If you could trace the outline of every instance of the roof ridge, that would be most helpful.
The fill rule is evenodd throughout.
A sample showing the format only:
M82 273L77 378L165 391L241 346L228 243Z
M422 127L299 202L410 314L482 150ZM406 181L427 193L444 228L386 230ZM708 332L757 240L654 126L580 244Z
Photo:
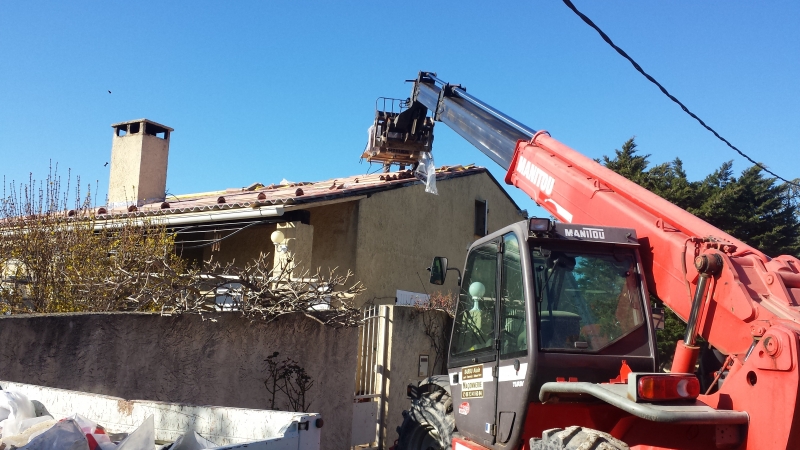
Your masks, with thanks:
M170 194L166 201L141 205L131 210L137 214L165 214L194 212L236 208L257 208L261 206L298 204L329 200L333 198L367 194L376 190L382 190L422 183L415 175L413 170L407 170L354 175L327 179L314 182L294 182L286 184L273 184L265 185L259 182L253 183L246 187L232 188L221 190L175 195ZM436 168L437 179L442 180L469 174L470 172L487 171L482 167L467 163L467 165L444 165ZM104 215L125 215L132 212L127 208L104 209Z

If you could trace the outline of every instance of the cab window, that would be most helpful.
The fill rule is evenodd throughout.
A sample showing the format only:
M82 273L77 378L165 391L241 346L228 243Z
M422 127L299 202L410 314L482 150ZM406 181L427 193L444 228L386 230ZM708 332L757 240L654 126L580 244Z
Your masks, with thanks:
M501 330L501 359L523 356L527 353L527 332L525 312L523 281L519 240L512 232L504 236L504 248L502 260L502 274L500 294L500 305L501 309L499 326Z
M495 242L474 248L468 257L461 289L454 325L451 349L451 356L457 359L461 357L472 357L480 353L493 353L494 349L495 309L496 300L497 270L497 260L498 246Z
M634 255L630 252L623 254L586 254L537 248L532 250L538 319L539 341L542 350L597 351L610 345L644 324L644 313Z

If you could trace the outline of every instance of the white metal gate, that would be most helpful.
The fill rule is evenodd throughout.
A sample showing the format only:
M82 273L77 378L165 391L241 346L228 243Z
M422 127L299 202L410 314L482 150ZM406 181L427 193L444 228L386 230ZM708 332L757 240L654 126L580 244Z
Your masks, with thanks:
M373 448L384 449L381 428L383 422L386 398L386 373L388 338L388 324L389 306L367 306L363 312L363 321L359 328L359 339L355 383L355 389L351 443L354 448Z

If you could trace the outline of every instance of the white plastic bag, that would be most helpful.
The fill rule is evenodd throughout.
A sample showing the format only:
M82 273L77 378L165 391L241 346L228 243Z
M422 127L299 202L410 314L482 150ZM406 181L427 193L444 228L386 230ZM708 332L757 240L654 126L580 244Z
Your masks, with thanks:
M97 429L97 423L93 421L78 414L74 414L68 418L74 420L85 434L95 433Z
M375 139L375 126L373 123L368 129L368 142L366 146L365 153L369 153L370 152L374 149Z
M425 182L426 187L424 191L438 196L438 191L436 187L436 175L434 161L430 152L422 152L419 164L415 172L415 176L421 181Z
M15 435L4 435L0 443L4 444L7 446L21 447L33 440L37 436L44 433L51 427L59 422L48 415L24 420L22 424L20 433Z
M154 416L150 414L140 426L122 441L117 445L117 450L153 450L155 443Z
M22 422L35 417L35 409L33 404L24 394L14 391L0 391L0 418L5 414L6 418L0 422L2 436L7 436L19 434L22 431L21 426Z
M197 450L210 449L218 447L217 445L210 441L209 441L194 431L188 431L179 437L170 448L170 450Z
M73 419L65 419L58 422L46 431L30 440L28 444L20 448L20 450L89 450L88 442L85 435L78 424Z

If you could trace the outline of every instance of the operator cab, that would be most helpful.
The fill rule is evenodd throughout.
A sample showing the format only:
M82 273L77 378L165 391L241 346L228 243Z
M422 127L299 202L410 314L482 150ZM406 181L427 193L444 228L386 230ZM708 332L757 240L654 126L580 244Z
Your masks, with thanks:
M546 219L535 218L506 227L475 242L471 247L467 257L451 339L448 370L457 430L467 438L490 448L508 448L520 442L522 430L531 431L530 427L513 426L542 414L538 391L545 382L564 381L608 382L619 374L623 359L634 372L652 372L656 370L654 334L635 230L630 229L558 223ZM441 285L448 270L446 258L435 258L431 268L431 282ZM547 424L546 418L537 417L535 423Z

